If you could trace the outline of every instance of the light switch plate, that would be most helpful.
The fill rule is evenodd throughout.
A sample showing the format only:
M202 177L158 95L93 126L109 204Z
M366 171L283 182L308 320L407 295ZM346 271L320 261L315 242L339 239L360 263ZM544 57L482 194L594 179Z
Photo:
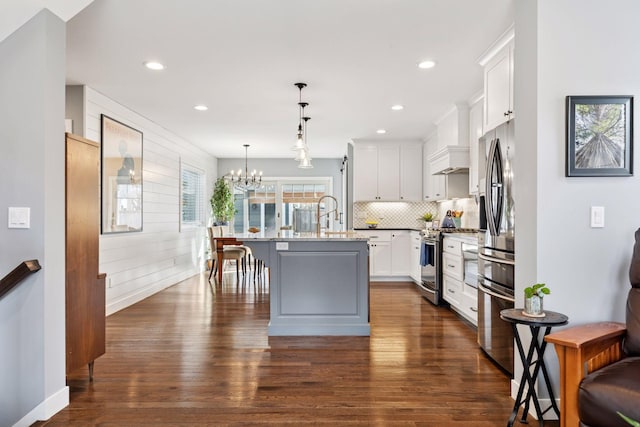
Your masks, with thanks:
M592 206L591 209L590 222L591 228L603 228L605 223L605 217L604 219L605 214L604 207L600 206Z
M8 228L30 228L30 207L8 207Z

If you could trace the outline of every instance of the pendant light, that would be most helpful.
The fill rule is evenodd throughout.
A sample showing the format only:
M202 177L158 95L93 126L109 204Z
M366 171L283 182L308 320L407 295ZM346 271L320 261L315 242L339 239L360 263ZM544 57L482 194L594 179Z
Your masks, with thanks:
M299 119L295 145L292 148L292 150L299 150L304 148L304 136L303 123L302 119L304 114L304 108L309 104L301 100L302 89L306 87L306 83L299 82L294 84L299 90L299 100L298 104L299 108Z
M307 142L307 138L308 134L307 129L307 123L311 118L307 116L303 117L304 122L304 146L305 148L299 151L300 159L296 158L299 162L298 168L309 169L313 168L313 165L311 163L311 156L310 158Z

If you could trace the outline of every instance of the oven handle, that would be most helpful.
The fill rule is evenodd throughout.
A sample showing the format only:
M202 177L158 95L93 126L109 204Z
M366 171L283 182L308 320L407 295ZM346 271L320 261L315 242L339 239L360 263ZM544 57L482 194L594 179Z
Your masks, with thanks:
M479 258L486 261L500 263L500 264L515 265L515 261L514 260L510 260L492 257L485 255L481 253L478 253L478 258Z
M425 291L431 293L431 294L435 294L437 292L434 290L430 289L422 284L418 285Z
M479 290L480 290L485 293L492 296L506 301L515 303L515 299L514 298L510 298L503 295L498 294L483 286L482 284L478 283Z

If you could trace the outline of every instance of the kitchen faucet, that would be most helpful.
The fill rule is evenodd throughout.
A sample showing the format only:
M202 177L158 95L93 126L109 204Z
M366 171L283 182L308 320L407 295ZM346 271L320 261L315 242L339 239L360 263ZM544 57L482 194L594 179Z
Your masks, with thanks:
M320 221L321 217L320 211L320 207L322 200L326 198L330 198L334 200L335 204L335 208L334 209L323 214L327 216L327 228L328 226L329 216L331 212L335 212L334 218L335 222L339 220L338 205L338 200L334 197L329 195L325 195L320 198L317 203L317 214L316 216L317 222L316 229L318 238L321 233L321 225Z

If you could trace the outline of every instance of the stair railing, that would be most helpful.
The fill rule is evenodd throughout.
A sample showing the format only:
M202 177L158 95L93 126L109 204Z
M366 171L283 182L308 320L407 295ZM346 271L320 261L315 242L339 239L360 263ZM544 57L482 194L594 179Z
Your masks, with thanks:
M1 298L31 274L39 271L41 267L37 259L32 260L28 260L21 263L13 270L0 280L0 298Z

